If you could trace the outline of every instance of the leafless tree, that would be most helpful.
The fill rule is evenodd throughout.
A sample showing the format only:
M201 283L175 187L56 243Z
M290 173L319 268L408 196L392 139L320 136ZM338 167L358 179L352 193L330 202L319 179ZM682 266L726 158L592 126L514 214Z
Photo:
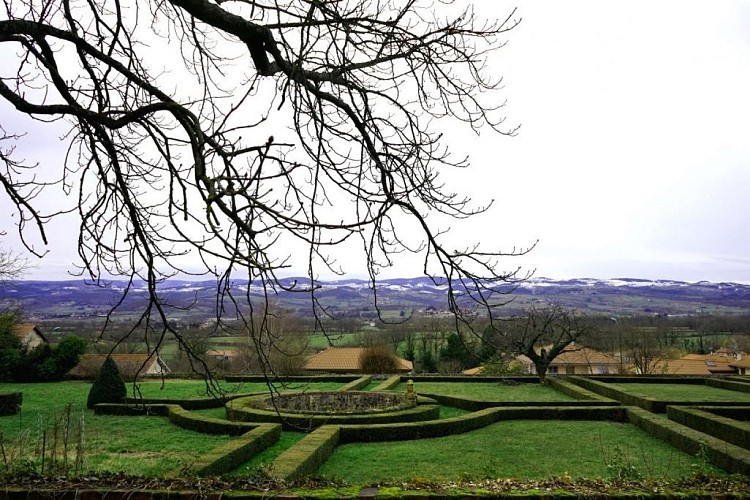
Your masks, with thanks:
M39 169L5 152L0 180L19 215L19 230L32 252L43 253L33 241L47 242L46 226L55 214L41 211L38 194L55 187L73 196L80 221L78 245L82 274L97 284L111 276L127 278L124 299L141 279L146 283L150 300L133 332L172 334L166 319L171 306L159 295L163 281L178 274L209 274L217 280L216 316L239 315L254 335L264 335L267 301L281 288L308 294L318 325L327 312L315 298L320 272L344 273L332 250L339 244L360 249L374 292L379 274L404 253L420 255L423 273L447 288L447 301L458 323L471 321L466 312L481 307L489 313L522 275L501 268L501 258L525 252L454 246L436 213L459 220L487 210L445 185L439 174L447 168L468 166L468 160L452 158L440 129L460 123L512 136L517 129L503 125L501 82L485 65L488 54L503 45L508 32L518 23L514 11L496 21L479 20L472 9L451 1L199 0L4 0L4 13L0 15L0 96L19 113L43 122L62 121L67 127L67 153L57 181L45 186L36 176ZM284 271L303 261L308 280L287 285L280 278ZM239 278L246 278L248 286L234 286Z
M28 268L28 260L20 256L16 253L10 250L0 248L0 284L15 280L24 275Z
M659 328L655 328L639 325L625 325L623 334L624 356L635 367L636 371L639 375L646 375L663 373L665 370L664 360L667 358L666 353L666 334L664 329Z
M539 379L542 384L546 383L546 377L548 369L553 360L565 350L575 349L574 343L591 334L593 326L585 318L570 310L555 305L547 307L527 309L523 315L503 321L502 337L510 351L525 355L533 362Z

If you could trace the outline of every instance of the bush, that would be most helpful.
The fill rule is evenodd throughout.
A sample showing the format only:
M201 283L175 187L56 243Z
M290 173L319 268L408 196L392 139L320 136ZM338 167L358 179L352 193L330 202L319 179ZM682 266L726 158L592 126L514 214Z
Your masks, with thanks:
M2 314L0 317L0 381L12 381L17 373L21 360L21 343L13 334L12 329L15 322L15 317L10 314Z
M102 365L96 378L93 383L88 395L87 406L91 410L96 404L103 403L120 403L124 402L127 392L125 384L116 363L108 356Z
M44 343L33 349L28 349L13 333L16 318L12 315L5 314L0 316L0 381L31 382L61 380L68 370L75 366L86 348L86 341L76 336L67 337L55 346Z
M5 415L12 415L17 414L20 410L22 403L23 396L21 392L16 392L14 393L4 394L0 394L0 416Z
M360 365L363 373L374 374L389 374L398 372L398 364L396 356L392 349L385 345L381 344L366 348L362 352L360 356Z

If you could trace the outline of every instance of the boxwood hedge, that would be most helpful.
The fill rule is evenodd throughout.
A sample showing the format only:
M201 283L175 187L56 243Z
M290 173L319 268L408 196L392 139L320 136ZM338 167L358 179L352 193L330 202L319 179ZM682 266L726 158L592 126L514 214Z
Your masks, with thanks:
M338 389L340 391L352 391L361 389L369 384L372 380L372 376L367 375L361 377L346 384Z
M668 406L667 411L669 419L676 422L746 449L750 449L750 423L715 414L713 408L704 406L698 407L690 407ZM750 407L745 407L744 411L745 415L750 414Z
M664 441L681 450L694 455L704 452L711 463L732 473L737 473L750 476L750 451L676 422L668 420L637 407L628 407L627 411L630 422L655 437Z
M293 446L285 451L273 462L272 469L273 475L284 480L293 480L314 473L328 458L335 450L339 442L340 427L336 425L326 425L320 427L306 436Z
M255 455L264 450L279 440L281 433L281 426L277 424L263 424L257 426L252 430L202 456L190 467L197 476L211 476L224 474L230 472L249 460Z

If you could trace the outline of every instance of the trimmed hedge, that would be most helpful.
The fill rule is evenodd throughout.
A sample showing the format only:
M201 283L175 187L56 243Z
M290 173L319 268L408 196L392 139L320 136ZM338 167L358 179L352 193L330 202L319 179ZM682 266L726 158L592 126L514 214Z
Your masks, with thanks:
M340 432L340 427L335 425L328 425L320 427L305 437L274 460L272 467L272 475L284 480L294 480L314 473L330 456L335 450L339 442Z
M721 406L713 407L702 407L700 408L714 414L735 420L745 422L750 421L750 405L742 407L738 406L738 407Z
M590 406L600 406L608 403L600 401L571 401L549 402L527 401L516 402L508 401L480 401L452 395L434 394L420 394L436 401L442 405L454 407L469 411L478 411L489 408L523 407L544 406L569 406L573 407ZM617 405L617 402L610 403Z
M437 419L424 422L399 423L391 424L355 425L340 425L341 430L340 443L360 442L373 442L411 440L445 436L463 433L484 427L498 421L501 409L495 408L489 408L477 412L447 419Z
M501 383L506 382L528 383L539 384L539 380L538 376L499 376L477 375L409 375L409 378L415 382L453 382L470 383L474 382L478 383L495 382Z
M738 382L746 384L750 384L750 377L741 375L734 375L732 376L726 376L722 378L725 380L730 380L728 381Z
M557 378L548 378L547 380L549 385L557 391L581 401L595 401L601 404L607 404L620 405L619 401L600 395L571 383L566 380L562 380Z
M602 381L602 377L570 377L569 380L577 385L606 397L618 400L624 405L631 406L636 406L652 413L666 413L669 406L747 406L747 402L730 402L682 401L668 401L634 395L613 387ZM653 384L653 380L659 380L659 383L673 383L671 379L651 377ZM632 378L626 379L631 382L640 382L642 378ZM692 378L678 378L673 380L681 380L683 384L685 380L696 380L694 377ZM696 379L705 381L707 379Z
M391 377L384 381L371 390L376 391L382 391L391 390L395 388L396 386L400 384L401 380L401 376L397 375Z
M645 411L641 408L629 407L627 410L629 422L655 437L668 443L676 448L693 455L704 451L711 463L729 472L750 475L750 451L683 425Z
M276 381L291 382L303 382L307 383L328 382L334 382L347 383L358 379L363 375L359 374L327 374L323 375L312 375L286 376L276 379L261 375L228 375L223 378L227 383L257 382L263 383Z
M608 375L595 375L586 377L589 379L609 383L623 383L666 384L677 384L700 385L704 385L707 377L699 376L660 375L642 375L630 376Z
M148 415L168 417L171 423L182 428L206 434L227 435L239 436L255 428L259 425L243 422L235 422L201 415L182 408L178 405L164 404L135 406L122 404L97 404L94 410L96 414L131 416Z
M359 378L337 389L339 391L353 391L361 389L369 384L372 380L372 375L367 375Z
M257 427L259 425L242 422L236 422L205 416L191 412L178 406L169 406L169 420L174 424L183 428L207 434L230 435L236 436L241 435Z
M686 407L668 406L667 411L669 419L676 422L746 449L750 449L750 423L738 421L730 418L714 414L711 407ZM745 410L746 414L750 408L746 408Z
M178 405L187 410L195 410L219 408L224 406L227 402L242 397L247 397L261 394L265 394L268 392L258 392L254 393L248 393L228 395L222 398L177 399L149 398L134 398L130 397L126 398L125 403L131 405L137 406L146 405Z
M249 460L254 456L278 441L281 434L281 426L277 424L256 425L254 429L200 457L192 466L193 472L199 476L212 476L224 474L230 472Z
M397 424L355 425L341 425L340 443L412 440L439 437L460 434L482 428L502 420L534 419L541 420L609 420L621 422L627 421L627 413L624 408L615 406L583 407L537 406L533 407L499 408L489 408L453 418L411 423Z
M321 415L287 413L250 407L245 398L227 402L227 418L232 421L247 422L254 422L281 423L285 430L299 431L312 429L324 425L359 424L371 424L433 420L439 418L439 406L431 399L419 397L417 407L388 412L372 413Z
M20 410L22 405L23 395L21 392L15 392L13 393L8 393L0 394L0 416L17 414Z
M710 378L705 380L706 385L717 388L741 392L750 393L750 384L746 383L721 379Z
M138 416L148 415L159 416L168 416L171 406L177 407L176 405L160 404L134 405L119 403L100 403L94 406L94 414L99 415Z
M602 377L570 377L569 380L577 385L607 398L614 399L627 406L636 406L652 413L666 413L668 404L681 404L679 403L661 401L651 398L646 398L625 392L602 381ZM615 383L622 382L623 377L612 377L612 379L605 379ZM646 383L655 383L656 377L645 377L652 382ZM633 376L625 380L634 382ZM635 381L640 382L642 377L638 377ZM658 379L663 381L663 377Z

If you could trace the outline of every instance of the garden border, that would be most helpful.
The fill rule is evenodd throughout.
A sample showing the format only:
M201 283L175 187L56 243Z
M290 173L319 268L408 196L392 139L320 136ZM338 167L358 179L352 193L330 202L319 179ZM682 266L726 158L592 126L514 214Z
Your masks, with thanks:
M447 419L400 424L346 425L326 425L320 427L278 456L272 465L273 474L281 480L292 480L301 476L313 474L334 452L338 445L348 443L416 439L447 436L469 432L505 420L516 420L520 419L541 420L555 419L566 420L610 420L624 422L628 422L628 415L625 409L619 406L579 407L566 407L548 406L546 407L490 408L469 414Z
M704 406L689 407L677 406L668 406L667 411L668 418L673 421L748 450L750 450L750 422L741 421L714 413L716 407ZM750 415L750 405L743 408L747 415ZM737 407L724 407L731 409L741 409Z
M396 386L400 384L402 380L402 376L396 375L391 377L390 377L372 389L374 391L378 391L393 390Z
M335 391L355 391L363 388L371 382L373 378L371 375L365 375L355 380L350 382L339 388Z
M680 401L659 400L654 398L638 396L613 387L608 383L642 383L641 377L635 379L631 378L615 377L608 378L602 377L589 377L573 376L568 378L572 383L603 396L620 401L623 405L639 407L652 413L667 413L667 406L748 406L748 402L732 402ZM706 385L704 378L678 378L680 384L701 385ZM662 377L650 377L646 383L670 383L670 379ZM686 382L686 380L693 380L693 382ZM715 387L730 390L724 387Z
M244 398L231 401L226 404L228 420L239 422L278 423L282 424L285 430L311 429L325 425L364 424L391 423L398 422L402 423L433 420L439 418L440 409L436 401L423 396L418 396L416 407L400 410L378 413L320 415L289 413L249 407Z
M693 455L705 453L708 460L713 464L731 473L750 475L750 451L676 422L663 418L638 407L627 407L629 422L655 437L664 441L678 449Z

